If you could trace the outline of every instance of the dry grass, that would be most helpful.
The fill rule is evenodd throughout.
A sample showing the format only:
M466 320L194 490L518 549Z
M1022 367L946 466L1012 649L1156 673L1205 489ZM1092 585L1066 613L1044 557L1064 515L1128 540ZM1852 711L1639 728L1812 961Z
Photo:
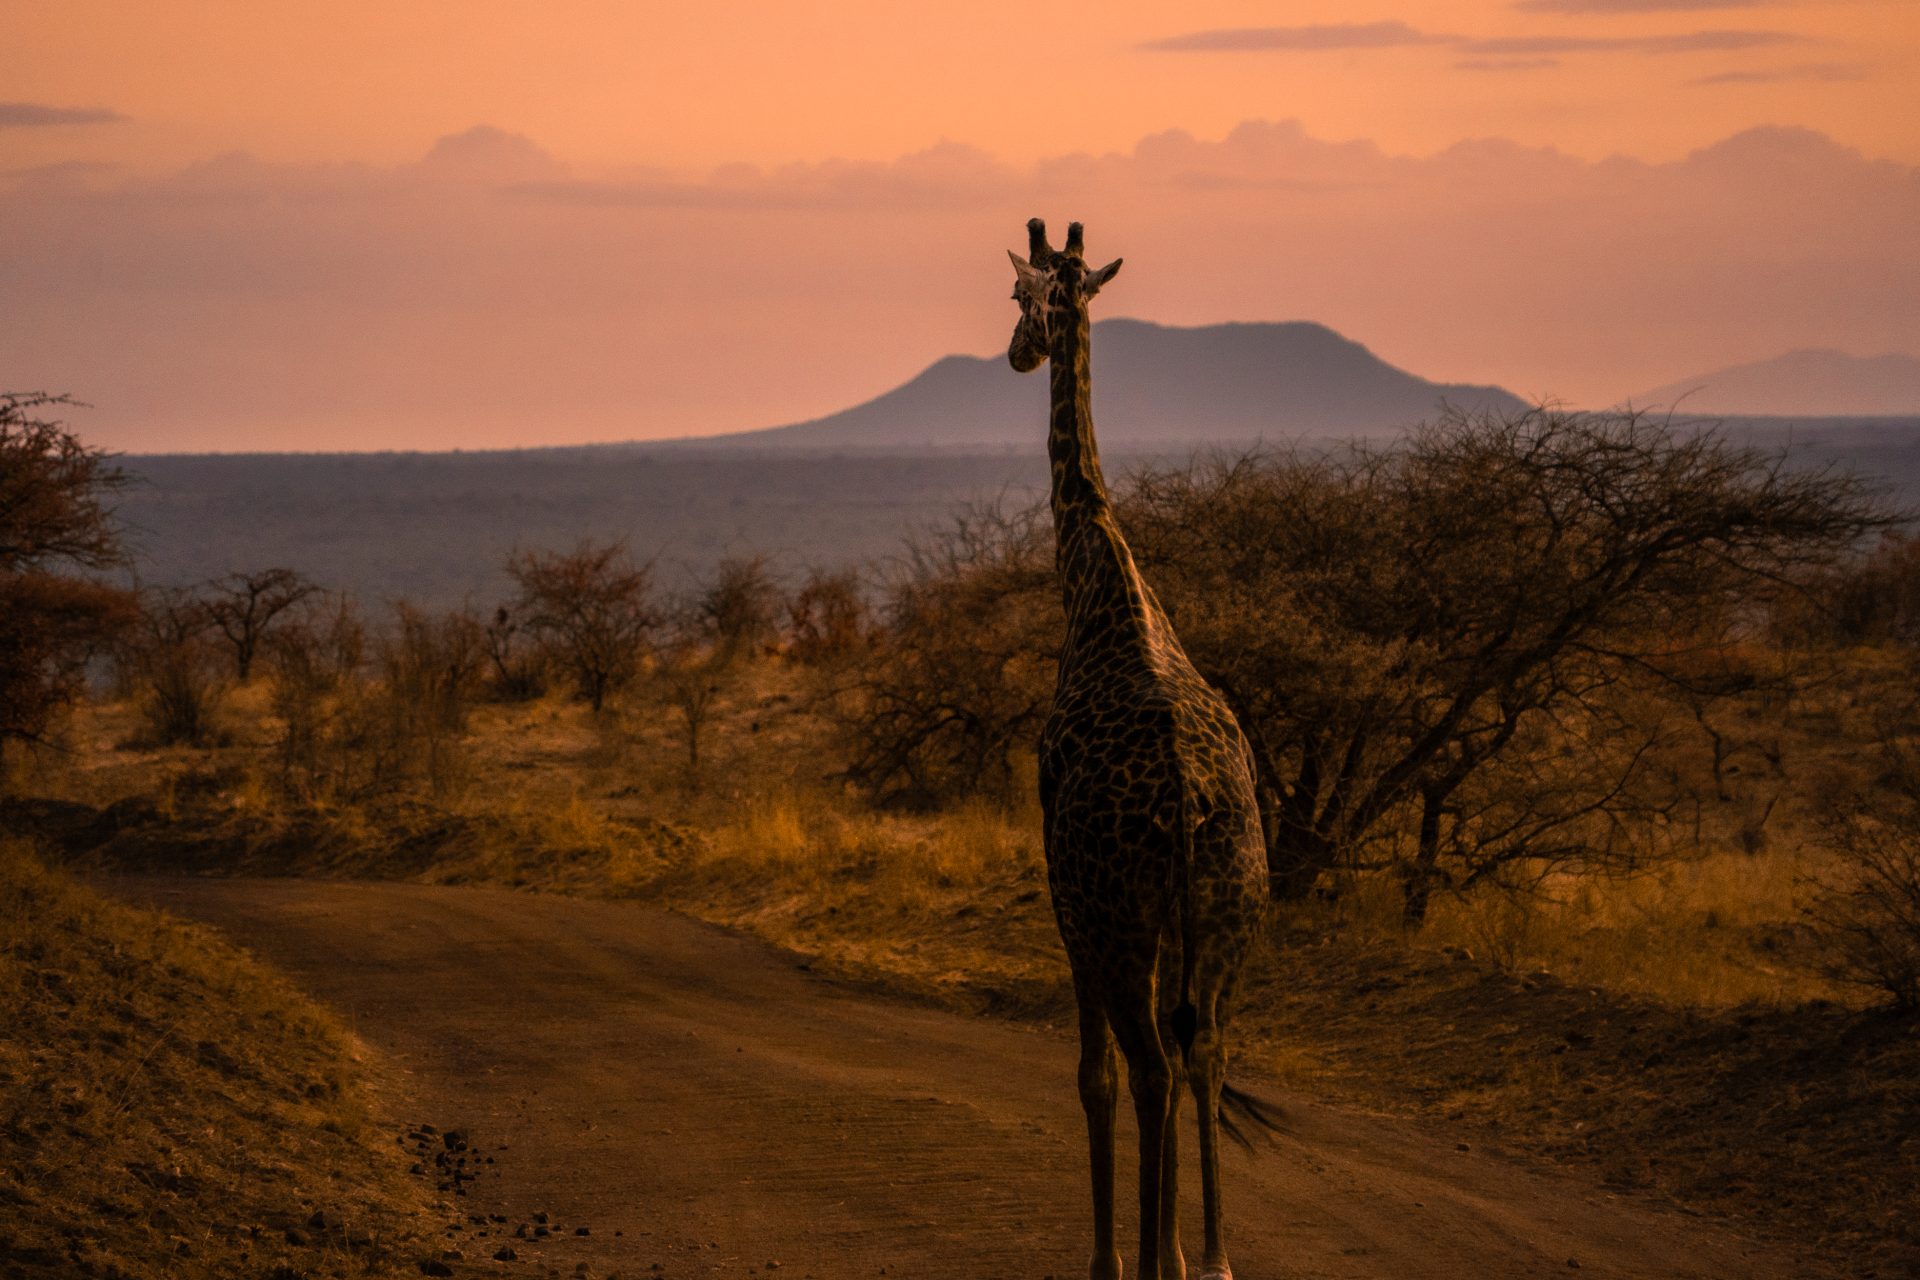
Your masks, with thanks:
M941 815L914 816L852 811L830 794L790 791L753 798L694 842L685 861L643 891L715 922L747 928L844 974L884 979L960 1005L1034 1011L1059 1008L1066 988L1065 967L1054 938L1035 818L979 801Z
M245 956L203 929L107 901L39 863L19 840L0 841L0 1103L0 1271L10 1277L221 1277L271 1274L278 1265L311 1277L397 1274L396 1251L410 1244L417 1192L371 1132L347 1036L331 1018ZM325 1215L325 1229L308 1225L315 1212Z
M1724 797L1704 771L1704 746L1665 762L1705 797L1695 820L1675 828L1684 853L1631 878L1548 877L1537 895L1512 895L1492 886L1435 900L1427 928L1407 935L1392 879L1357 877L1334 900L1289 912L1248 978L1236 1035L1241 1061L1304 1090L1470 1128L1512 1146L1591 1166L1604 1180L1822 1235L1854 1256L1913 1257L1920 1244L1906 1225L1920 1145L1875 1143L1883 1130L1920 1127L1909 1027L1857 1012L1807 961L1801 887L1827 856L1810 842L1821 797L1870 786L1890 671L1865 667L1811 685L1791 705L1734 707L1721 724ZM792 669L768 662L748 671L715 715L697 775L689 775L671 713L639 699L597 717L560 698L475 709L463 748L472 780L457 796L393 796L374 803L291 806L258 765L272 717L242 689L229 705L231 744L199 753L126 747L124 707L92 707L76 723L70 765L38 785L103 815L73 845L110 864L467 881L642 899L762 936L807 957L814 967L965 1008L1059 1017L1071 1009L1067 975L1053 927L1032 798L920 815L872 811L835 783Z
M1812 971L1801 951L1809 944L1802 920L1808 857L1795 852L1754 855L1720 852L1670 863L1637 876L1602 879L1552 878L1533 892L1513 893L1494 886L1436 901L1428 925L1410 944L1428 948L1459 947L1511 973L1549 973L1563 981L1649 998L1673 1007L1724 1008L1747 1004L1790 1005L1811 1000L1853 998ZM1369 915L1393 904L1368 903Z

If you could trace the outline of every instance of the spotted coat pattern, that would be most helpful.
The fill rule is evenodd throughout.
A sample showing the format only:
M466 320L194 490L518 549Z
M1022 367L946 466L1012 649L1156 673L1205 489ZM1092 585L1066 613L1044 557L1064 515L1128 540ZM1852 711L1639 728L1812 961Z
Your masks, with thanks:
M1198 1109L1205 1236L1204 1278L1231 1277L1222 1238L1217 1143L1225 1064L1224 1029L1236 976L1264 917L1267 878L1249 747L1223 698L1196 673L1118 528L1100 468L1092 423L1088 301L1120 268L1087 269L1079 223L1072 226L1063 252L1048 247L1043 223L1029 222L1029 260L1014 259L1021 316L1008 351L1011 365L1024 372L1051 361L1049 451L1058 572L1068 619L1055 699L1039 745L1045 852L1056 917L1074 976L1081 1031L1080 1089L1088 1123L1095 1220L1094 1280L1117 1280L1122 1269L1113 1234L1113 1121L1118 1090L1114 1046L1124 1055L1140 1130L1140 1276L1179 1280L1186 1274L1178 1240L1175 1114L1182 1079L1192 1087Z

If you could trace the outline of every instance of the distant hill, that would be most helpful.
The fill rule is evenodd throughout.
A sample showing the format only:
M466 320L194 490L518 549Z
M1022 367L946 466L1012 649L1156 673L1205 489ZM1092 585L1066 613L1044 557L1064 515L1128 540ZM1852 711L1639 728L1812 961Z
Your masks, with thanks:
M1632 403L1644 406L1670 406L1678 403L1687 414L1738 414L1788 416L1891 416L1920 414L1920 359L1900 354L1859 357L1828 349L1802 349L1767 360L1738 365L1674 382L1634 397Z
M1093 326L1095 409L1100 441L1105 448L1190 446L1206 443L1390 433L1434 416L1443 400L1470 409L1517 409L1523 402L1499 387L1433 383L1392 366L1330 329L1314 323L1237 323L1183 329L1130 319L1110 319ZM1044 369L1029 375L1015 374L1004 358L951 355L938 361L912 380L872 400L826 417L782 427L685 442L711 446L885 449L1038 447L1044 437L1048 380Z

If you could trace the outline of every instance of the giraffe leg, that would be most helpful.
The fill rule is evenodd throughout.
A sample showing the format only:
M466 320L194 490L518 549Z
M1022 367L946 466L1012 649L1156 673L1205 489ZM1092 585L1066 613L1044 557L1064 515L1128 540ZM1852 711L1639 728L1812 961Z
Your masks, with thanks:
M1127 1060L1130 1091L1134 1101L1139 1138L1140 1280L1160 1280L1161 1183L1171 1098L1172 1070L1159 1032L1150 980L1130 1016L1109 1016L1113 1031Z
M1166 1126L1162 1148L1159 1233L1160 1280L1185 1280L1186 1270L1180 1239L1178 1195L1178 1113L1182 1084L1180 1064L1176 1061L1171 1064L1174 1077L1170 1084Z
M1223 1214L1219 1170L1219 1107L1224 1075L1225 1044L1216 1021L1215 1000L1202 1001L1188 1072L1197 1111L1204 1228L1204 1246L1201 1280L1232 1280L1223 1239Z
M1095 994L1076 985L1080 1017L1081 1052L1078 1081L1088 1132L1094 1221L1094 1249L1089 1269L1091 1280L1120 1280L1123 1265L1114 1239L1114 1134L1117 1098L1117 1067L1113 1042L1104 1008Z

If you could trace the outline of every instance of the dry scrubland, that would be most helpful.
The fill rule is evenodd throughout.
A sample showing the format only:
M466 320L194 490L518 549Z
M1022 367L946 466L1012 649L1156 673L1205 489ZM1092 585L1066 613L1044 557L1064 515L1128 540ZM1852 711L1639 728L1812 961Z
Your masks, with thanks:
M1920 1265L1920 734L1920 548L1860 484L1643 418L1538 410L1512 418L1452 417L1387 448L1219 459L1133 476L1115 509L1196 665L1232 699L1253 744L1278 909L1239 1002L1240 1061L1300 1089L1419 1116L1465 1140L1578 1164L1606 1183L1821 1242L1851 1274L1906 1275ZM770 938L833 974L987 1012L1053 1019L1071 1007L1047 898L1032 750L1064 628L1045 512L963 511L876 581L816 572L788 591L759 559L734 558L679 597L617 543L515 554L504 569L519 590L496 609L361 608L287 569L261 569L132 600L59 569L108 565L115 542L100 505L81 502L0 577L0 740L5 820L81 868L463 880L646 900ZM99 458L42 425L23 439L69 496L111 484ZM91 659L112 685L70 710Z
M1397 882L1379 872L1341 875L1315 901L1284 909L1242 999L1239 1061L1287 1085L1451 1127L1463 1140L1579 1162L1607 1183L1802 1236L1814 1232L1861 1273L1896 1274L1913 1260L1920 1056L1909 1017L1875 1010L1867 992L1825 977L1804 908L1834 856L1818 842L1822 797L1873 783L1884 708L1906 690L1912 672L1895 654L1863 649L1847 656L1846 676L1807 680L1791 699L1755 699L1720 717L1726 792L1697 815L1698 841L1639 876L1550 878L1530 895L1492 885L1437 898L1423 927L1406 926ZM416 761L409 781L360 800L289 797L275 759L285 731L266 678L225 693L213 747L150 746L136 701L94 703L71 722L68 758L22 780L27 814L81 865L226 873L393 877L637 898L752 932L808 956L817 970L987 1012L1052 1019L1072 1009L1049 909L1030 780L1009 795L922 813L876 810L832 778L812 672L788 659L760 656L735 671L710 716L698 773L692 773L675 713L638 689L596 714L564 694L476 706L432 773ZM1704 734L1674 747L1674 767L1707 773L1713 755Z
M208 930L107 901L39 862L20 839L0 839L0 1162L0 1273L19 1278L349 1277L414 1272L427 1202L374 1127L352 1040L330 1016Z

